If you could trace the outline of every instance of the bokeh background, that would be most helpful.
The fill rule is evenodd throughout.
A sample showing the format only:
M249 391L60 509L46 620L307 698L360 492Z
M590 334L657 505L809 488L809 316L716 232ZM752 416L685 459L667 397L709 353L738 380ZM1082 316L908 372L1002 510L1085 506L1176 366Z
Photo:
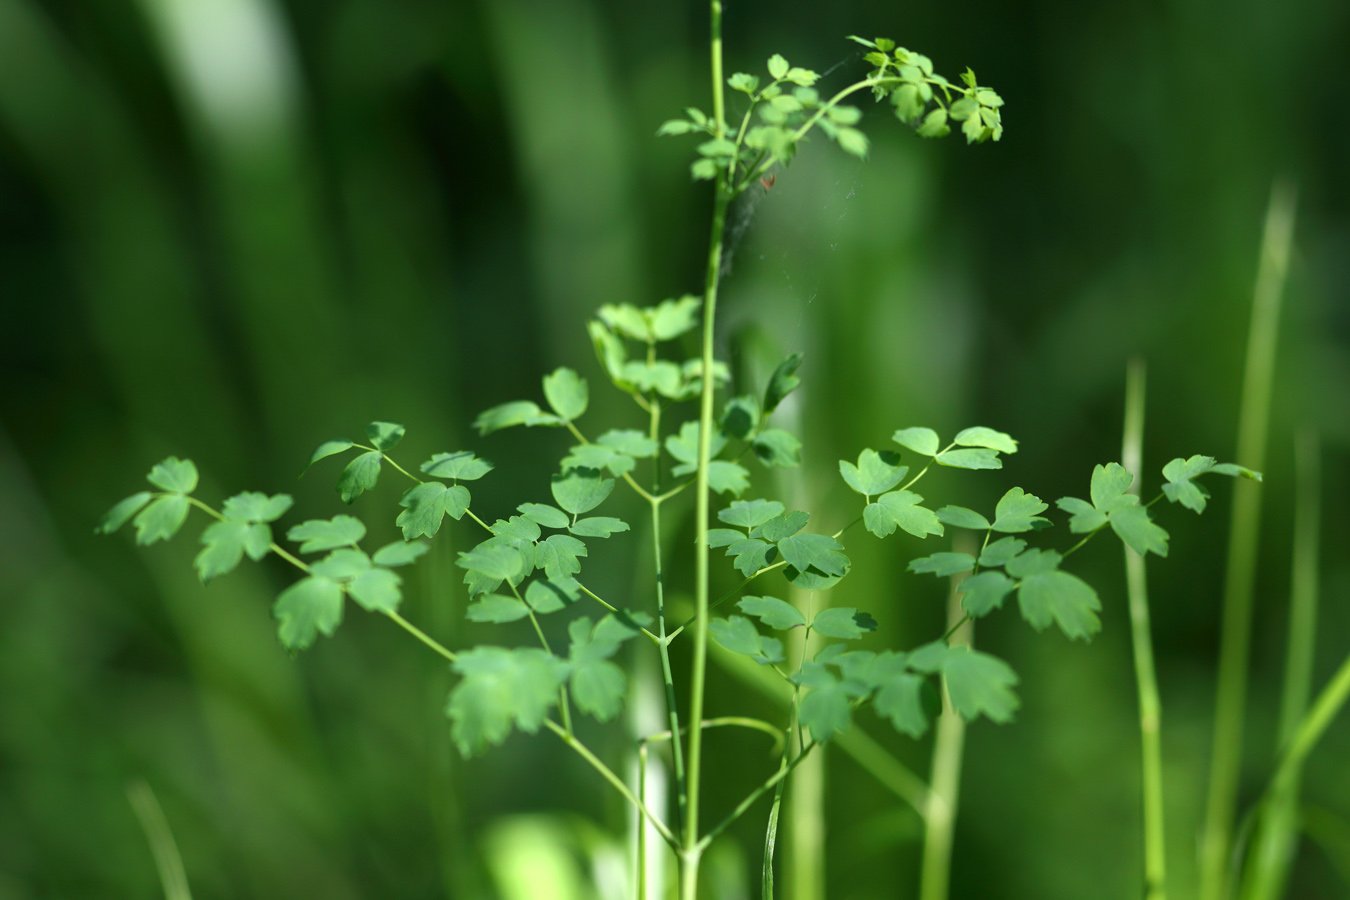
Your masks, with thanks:
M582 322L602 302L650 303L700 287L710 198L687 178L690 141L654 138L657 125L691 103L707 108L706 9L662 0L0 0L0 898L149 898L163 895L126 786L142 778L162 803L197 898L611 898L625 877L627 815L590 771L545 734L466 763L453 756L442 709L451 673L387 622L351 610L339 634L293 660L276 644L268 604L293 576L273 558L202 587L190 566L199 519L175 542L146 549L91 533L100 515L169 453L196 460L209 501L246 489L294 493L298 507L282 524L339 513L334 463L296 481L312 446L379 418L408 424L401 460L472 447L499 467L474 493L489 516L547 496L547 476L567 443L558 432L473 436L472 416L498 401L538 397L541 374L570 364L593 381L592 430L635 423L636 411L604 393ZM764 484L831 523L856 515L835 465L904 426L989 424L1023 441L1002 474L939 472L923 492L933 500L989 507L1010 483L1047 498L1085 493L1092 465L1119 457L1125 362L1139 355L1149 367L1145 470L1192 452L1232 457L1262 219L1276 177L1298 185L1298 209L1268 442L1243 802L1259 793L1272 760L1289 592L1295 429L1316 428L1324 467L1318 685L1350 650L1350 562L1343 508L1350 451L1350 118L1350 7L1338 0L927 5L728 1L726 69L758 71L775 50L840 86L866 69L846 34L887 35L928 54L950 78L969 65L1007 100L1002 143L922 142L879 107L863 120L875 144L865 164L819 141L736 211L719 349L750 390L786 352L806 351L800 400L785 413L807 442L802 472ZM1032 631L1009 610L982 624L976 641L1018 669L1023 708L1015 725L970 727L953 869L954 898L1138 897L1141 881L1135 709L1120 549L1100 540L1074 560L1104 599L1104 631L1090 646ZM1219 483L1204 519L1166 508L1173 556L1149 566L1162 691L1173 892L1188 896L1205 782L1231 486ZM860 900L914 895L917 818L846 755L832 751L788 819L787 866L804 878L789 896ZM882 623L870 646L912 647L943 630L944 588L904 563L941 545L852 538L855 570L833 601L870 610ZM1315 900L1350 892L1350 721L1338 722L1310 762L1305 796L1315 808L1290 895ZM473 534L450 527L410 580L405 614L451 646L530 638L467 624L453 556ZM708 898L756 897L762 807L708 861ZM709 804L730 803L775 764L760 741L716 736ZM606 589L643 605L641 530L594 554L586 569ZM638 661L633 720L588 737L620 769L634 728L650 727L652 661ZM772 702L716 668L709 711L776 714ZM867 715L858 724L907 764L926 773L928 748ZM390 536L399 487L390 476L358 505L378 538ZM669 552L688 546L688 508L676 508Z

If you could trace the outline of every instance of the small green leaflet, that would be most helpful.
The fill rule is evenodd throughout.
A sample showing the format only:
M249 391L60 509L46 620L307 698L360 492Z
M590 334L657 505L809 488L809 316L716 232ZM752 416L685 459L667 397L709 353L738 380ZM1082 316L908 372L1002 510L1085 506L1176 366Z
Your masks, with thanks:
M800 465L800 456L801 442L793 435L783 430L770 428L763 431L754 439L753 448L757 458L765 465L786 468L792 468Z
M1105 466L1099 465L1094 467L1090 489L1090 495L1093 507L1107 514L1122 506L1137 503L1137 497L1126 493L1134 477L1118 463L1110 463Z
M1162 489L1170 502L1179 503L1197 513L1203 513L1209 494L1203 487L1192 480L1209 472L1261 481L1261 473L1233 464L1218 464L1213 457L1197 455L1184 460L1180 458L1174 459L1163 468L1162 473L1166 481Z
M343 452L355 446L354 442L346 439L336 439L327 441L318 446L311 456L309 462L306 466L306 470L316 462L323 458Z
M813 568L826 575L839 576L846 574L850 566L847 556L840 552L844 547L835 539L826 535L810 534L795 534L782 539L777 542L779 552L790 565L802 572Z
M411 564L429 550L428 545L420 541L416 542L395 541L377 550L373 557L373 562L377 565L388 567L396 567Z
M738 496L749 488L749 473L745 468L736 463L723 460L713 460L709 463L708 476L709 486L717 493ZM672 474L679 471L679 466Z
M936 455L935 460L939 465L975 470L986 469L1002 469L1002 463L995 450L976 448L964 448L944 451Z
M579 599L579 584L570 577L557 580L536 580L531 582L525 592L525 601L537 614L546 614L562 610Z
M588 407L588 386L585 380L570 368L561 367L543 378L543 391L550 406L562 421L572 421L580 417Z
M760 634L751 621L744 617L734 615L726 619L714 618L709 621L709 632L719 645L731 652L748 656L761 665L766 665L780 662L784 659L782 642L777 639L765 637Z
M1019 487L1013 487L997 503L995 520L992 526L993 530L1004 533L1019 533L1048 527L1050 522L1039 514L1047 509L1048 505L1039 498L1025 492Z
M631 391L634 387L624 379L623 372L627 359L627 353L623 341L618 338L600 321L590 320L587 325L597 357L614 384L622 390Z
M760 619L766 626L776 630L786 630L805 625L806 621L802 612L783 600L767 596L745 596L736 605L743 612Z
M967 447L985 448L1007 454L1017 453L1018 442L1006 434L984 427L973 427L962 430L954 439L954 443L960 446Z
M1008 561L1019 555L1027 546L1026 542L1017 538L1007 537L988 544L981 553L978 560L980 567L995 567L1007 565Z
M606 615L592 628L590 619L586 617L577 618L569 626L570 647L569 656L572 697L581 711L593 715L600 721L611 721L620 712L627 685L623 670L608 660L619 650L620 644L639 633L613 615Z
M337 490L344 503L350 504L362 493L375 487L380 471L383 454L378 451L368 451L352 459L340 474L337 484Z
M677 298L664 300L655 307L642 310L647 321L651 338L658 342L671 340L693 330L698 324L700 310L702 306L702 298L688 294Z
M1019 605L1024 619L1039 631L1055 622L1070 639L1088 639L1100 629L1100 621L1096 613L1101 607L1095 590L1079 577L1057 570L1062 558L1057 552L1032 549L1009 561L1005 567L1008 574L1020 580L1017 588Z
M245 552L255 561L261 560L270 550L271 540L271 529L267 524L242 521L223 521L214 523L203 531L200 541L204 546L195 559L194 564L202 581L205 582L231 571L240 563Z
M912 560L908 567L911 572L918 573L930 573L940 577L945 577L971 571L975 567L976 561L975 557L967 553L951 552L939 552L923 558Z
M824 609L816 615L811 624L812 630L825 637L850 640L860 638L865 634L876 630L878 624L870 615L852 608L835 607Z
M524 602L514 597L498 594L488 594L480 597L466 608L465 615L470 621L486 623L506 623L516 621L527 617L530 611Z
M585 468L573 468L552 476L551 487L554 498L562 509L576 516L589 511L600 505L610 494L614 486L614 480L601 478L599 470Z
M799 715L802 726L807 728L814 740L824 742L847 730L851 724L851 710L854 699L865 693L865 689L853 682L841 681L823 670L814 675L812 688L801 701Z
M726 556L734 558L734 567L748 578L760 569L766 566L777 557L777 549L773 545L758 539L744 539L731 544L727 547Z
M420 469L423 473L439 478L446 478L461 481L468 481L480 479L493 469L493 464L485 460L477 458L472 451L460 451L453 453L438 453L422 464Z
M147 491L143 491L124 499L118 503L103 516L95 530L96 534L110 534L115 532L151 500L153 494Z
M784 506L781 502L758 499L746 501L735 501L718 513L718 519L725 523L747 529L760 526L784 512Z
M269 497L261 492L244 492L228 498L223 505L224 518L231 521L257 523L270 523L281 517L293 504L293 498L288 495L282 494Z
M973 530L988 530L993 526L981 513L962 507L949 505L941 508L936 513L938 520L945 525Z
M775 411L784 398L799 386L801 380L794 375L803 360L803 354L796 353L791 355L778 366L771 376L765 392L764 401L762 405L763 416L767 417Z
M494 534L500 535L526 543L531 543L539 539L541 532L540 526L525 516L514 516L507 520L498 520L492 525L491 530Z
M965 645L948 648L942 663L942 672L952 704L964 719L971 720L982 713L997 724L1009 723L1020 703L1012 689L1018 682L1015 672L1003 661L991 655L972 650Z
M634 360L624 364L622 372L624 381L630 384L633 389L641 393L649 393L653 392L672 399L680 399L685 390L682 386L683 377L680 367L673 362L666 360Z
M399 443L405 434L405 427L401 424L382 422L374 422L366 425L364 431L376 449L383 451L391 449Z
M922 539L928 534L943 535L943 526L934 512L919 505L923 498L913 492L902 490L884 494L864 508L864 524L869 531L879 537L889 536L899 527L908 533Z
M999 571L984 571L969 577L962 581L958 589L962 597L961 604L964 610L973 618L979 618L1002 606L1005 599L1015 588L1015 582Z
M320 576L309 576L286 589L275 601L273 612L278 621L278 637L284 647L293 652L305 649L312 645L318 634L331 636L342 621L343 605L343 590L338 582Z
M470 550L460 553L456 565L466 569L480 573L496 581L509 580L518 576L526 563L520 551L490 539Z
M544 413L537 404L531 401L513 401L490 408L479 415L472 425L482 436L502 429L519 425L532 426L542 425L555 426L561 425L562 421L556 416Z
M452 736L461 754L466 757L482 753L488 746L502 743L514 727L530 733L536 732L559 697L558 689L565 679L567 668L562 661L540 649L511 649L484 646L460 653L452 668L463 678L450 693L446 711L452 722Z
M851 489L867 497L879 495L888 491L901 481L908 473L908 467L899 465L900 455L892 450L879 452L867 448L860 453L856 466L844 460L839 461L840 474Z
M928 685L927 679L908 670L906 655L886 650L869 663L866 682L877 690L872 703L877 713L889 719L898 731L917 739L927 731L929 724L929 707L941 708L936 694ZM849 669L843 668L847 678ZM845 659L839 660L846 666Z
M153 485L171 493L190 494L198 485L198 472L192 460L181 460L175 457L169 457L154 466L147 476L147 480Z
M366 537L366 527L359 518L353 518L349 515L337 515L330 519L314 518L295 526L286 533L286 540L299 542L301 553L318 553L349 545L354 546L361 538Z
M708 546L712 548L724 547L746 538L745 534L739 530L731 529L716 528L708 530L707 534L708 540Z
M760 422L760 411L757 398L749 396L740 396L726 401L720 423L721 430L728 435L740 439L748 439L758 427Z
M570 529L571 533L583 537L592 537L607 538L613 533L629 531L629 525L621 520L613 517L592 517L578 520Z
M699 432L699 422L695 420L685 422L677 435L670 435L666 438L665 445L667 452L680 464L672 472L672 476L679 477L696 471L697 467ZM713 460L725 447L728 439L718 430L714 429L712 433L709 456Z
M923 427L912 427L898 430L892 436L893 441L918 454L925 456L936 457L940 447L940 441L936 432L929 428Z
M401 601L400 577L388 568L376 567L358 575L347 584L347 591L356 602L369 612L394 612Z
M189 502L185 494L169 494L156 498L135 517L134 524L137 530L136 539L137 544L148 545L160 540L167 540L173 537L181 527L186 519L189 509Z
M583 542L572 536L563 534L554 534L536 545L536 565L544 570L549 579L561 581L580 572L581 566L579 558L587 556L587 549Z
M608 469L614 476L621 476L633 470L637 464L633 458L614 449L600 444L583 444L572 447L567 456L561 460L560 467L565 470L571 468Z
M640 432L636 430L609 430L598 437L596 443L627 456L637 458L648 458L656 455L659 450L659 443Z
M544 527L559 529L568 527L571 519L563 512L552 505L533 503L523 503L516 508L527 518Z
M759 538L776 543L800 531L809 522L809 514L799 510L779 514L765 521L750 532L752 537Z
M1062 510L1071 514L1069 525L1072 533L1086 533L1095 531L1107 524L1108 519L1105 513L1099 511L1086 501L1079 498L1065 497L1056 501L1056 505Z
M1140 554L1151 552L1162 557L1167 557L1169 534L1162 527L1153 522L1146 507L1139 505L1121 507L1110 514L1109 521L1114 531L1126 544Z
M310 574L341 582L348 581L371 568L373 561L362 551L355 548L338 548L323 559L312 564L310 570Z
M404 493L398 504L406 509L396 518L396 523L402 530L405 541L420 536L433 537L438 531L445 515L458 520L464 515L471 501L470 491L461 484L448 485L438 482L427 482L415 486Z

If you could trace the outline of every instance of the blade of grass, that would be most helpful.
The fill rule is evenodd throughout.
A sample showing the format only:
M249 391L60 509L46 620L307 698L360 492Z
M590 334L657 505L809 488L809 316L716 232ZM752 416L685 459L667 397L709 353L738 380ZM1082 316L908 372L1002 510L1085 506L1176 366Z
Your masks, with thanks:
M1165 828L1160 730L1161 709L1154 662L1148 600L1145 558L1129 546L1124 545L1134 664L1139 704L1143 798L1145 900L1166 900ZM1128 365L1122 464L1135 477L1130 490L1137 496L1142 492L1142 451L1146 389L1146 369L1142 360L1134 359Z
M1262 495L1256 483L1241 480L1235 487L1223 604L1223 619L1207 807L1200 845L1200 900L1223 900L1227 895L1227 875L1241 759L1255 569ZM1292 240L1297 195L1291 183L1280 180L1274 185L1265 221L1260 262L1255 287L1239 422L1236 458L1257 471L1264 468L1279 316Z
M1279 724L1279 746L1282 751L1288 748L1307 709L1312 680L1317 613L1318 549L1320 538L1320 472L1317 433L1306 430L1299 433L1295 448L1296 480L1294 537L1289 634L1284 685ZM1301 767L1295 771L1284 788L1272 796L1263 811L1248 859L1240 896L1245 900L1272 900L1282 895L1296 850L1300 824L1298 796L1301 779Z
M128 784L126 790L129 801L147 838L158 872L166 900L191 900L191 894L183 863L166 817L151 787L141 778Z

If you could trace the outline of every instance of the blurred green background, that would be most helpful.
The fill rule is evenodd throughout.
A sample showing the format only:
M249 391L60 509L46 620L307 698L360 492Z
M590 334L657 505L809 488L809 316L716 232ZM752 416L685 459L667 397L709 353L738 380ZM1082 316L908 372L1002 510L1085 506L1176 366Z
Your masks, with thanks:
M686 177L691 141L654 138L657 125L691 103L707 109L706 8L657 0L0 0L0 898L149 898L163 895L125 785L143 777L163 804L197 898L624 897L626 810L551 737L517 737L481 761L453 757L442 709L451 673L387 622L349 609L345 628L293 661L276 644L268 604L292 576L275 558L201 587L190 566L199 519L175 543L144 549L90 533L99 516L169 453L196 459L208 501L249 489L296 494L291 522L340 513L332 464L296 481L310 448L380 418L408 424L401 461L471 447L499 468L475 488L475 506L494 516L547 495L547 475L568 442L552 431L474 437L467 424L487 405L537 395L542 373L573 365L596 387L589 429L637 424L636 411L604 393L582 319L603 302L649 303L700 288L710 196ZM847 34L891 35L953 77L968 65L1007 99L1002 143L922 142L879 107L863 120L875 145L866 164L818 141L733 214L733 257L723 296L720 351L751 390L782 354L806 351L801 399L784 413L804 437L806 468L776 486L825 523L855 515L835 464L907 425L992 425L1023 441L1003 474L939 472L923 492L932 500L988 507L1013 482L1047 499L1085 492L1092 465L1119 457L1125 361L1138 354L1150 367L1145 471L1192 452L1232 457L1262 217L1276 175L1297 182L1299 203L1269 438L1243 800L1256 797L1270 765L1286 628L1295 427L1319 429L1324 470L1322 598L1316 684L1350 651L1350 560L1341 508L1350 458L1350 118L1350 7L1340 0L924 5L727 2L726 71L759 71L774 51L842 86L866 70ZM1104 632L1089 646L1030 631L1010 610L982 624L976 641L1018 669L1023 708L1015 725L970 727L953 872L953 898L1138 897L1141 881L1136 714L1120 551L1102 540L1074 560L1104 599ZM1189 895L1207 766L1230 485L1220 483L1203 521L1171 507L1172 557L1149 565L1161 686L1173 891ZM827 829L795 836L789 854L824 840L830 899L911 897L917 867L916 818L841 752L830 752L820 788ZM904 563L936 548L904 538L851 540L855 569L833 600L872 611L882 625L870 646L912 647L943 630L943 587ZM1290 896L1315 900L1350 893L1350 722L1339 721L1310 762L1304 795L1316 806L1317 840L1303 842ZM454 648L504 637L466 622L453 552L473 535L451 527L411 579L404 613ZM762 807L706 864L709 898L756 897ZM722 809L775 765L760 740L716 735L708 804ZM596 583L646 609L640 529L588 561ZM634 722L588 735L622 771L632 727L654 729L651 660L641 661ZM712 675L710 714L775 709L720 668ZM388 538L400 489L390 474L357 510ZM868 716L858 724L923 773L928 750ZM688 508L677 508L669 552L688 546Z

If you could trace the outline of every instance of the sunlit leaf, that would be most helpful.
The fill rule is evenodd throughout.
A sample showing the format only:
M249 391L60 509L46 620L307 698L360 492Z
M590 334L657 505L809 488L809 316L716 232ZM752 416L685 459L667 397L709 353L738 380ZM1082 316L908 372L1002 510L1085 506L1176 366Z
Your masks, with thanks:
M270 497L260 492L245 492L233 496L225 500L223 506L223 515L227 520L257 523L270 523L281 517L293 504L293 498L288 495L281 494Z
M419 467L423 473L439 478L445 478L462 481L468 481L480 479L493 469L493 464L485 460L477 458L472 451L461 451L453 453L437 453Z
M929 428L923 427L911 427L896 431L892 436L892 440L904 447L918 454L932 457L937 455L940 447L940 441L936 432Z
M927 534L942 535L945 531L935 512L919 505L923 498L913 492L902 490L884 494L864 509L864 523L867 529L878 537L885 537L894 532L897 526L912 535L923 539Z
M181 460L176 457L169 457L155 465L147 476L147 480L153 485L171 493L188 494L195 490L198 483L198 472L192 460Z
M543 390L549 405L562 421L571 421L580 417L585 411L588 405L588 383L571 368L559 367L543 379Z
M118 503L104 515L94 533L110 534L118 530L150 501L153 495L151 492L143 491L126 498Z
M926 557L912 560L908 567L911 572L918 573L930 573L940 577L945 577L970 571L975 567L976 561L975 557L967 553L951 552L939 552Z
M1013 487L997 503L995 521L992 526L994 531L1006 533L1019 533L1033 530L1048 524L1048 520L1039 515L1049 507L1040 498L1025 492L1019 487Z
M278 637L284 647L292 651L303 650L312 645L318 634L331 636L342 622L343 604L343 591L339 583L326 578L310 576L289 587L278 596L273 608L274 615L278 621Z
M761 665L766 665L782 661L784 657L782 644L779 640L761 635L750 620L744 617L734 615L726 619L714 618L708 622L709 633L718 644L730 652L748 656Z
M554 498L562 509L574 515L585 513L598 506L608 497L614 486L614 480L602 478L598 470L583 468L573 468L551 477L551 487Z
M1002 462L998 457L997 451L983 448L962 448L942 452L936 455L935 460L939 465L958 468L978 470L987 469L1002 469Z
M200 540L204 546L195 559L194 564L203 582L228 573L238 566L246 552L252 560L260 560L270 551L271 531L267 524L242 521L225 521L214 523L204 530Z
M974 427L965 429L958 433L954 439L954 443L960 446L992 449L998 452L1008 454L1017 453L1018 442L1005 433L984 427Z
M405 541L420 536L432 537L438 532L444 516L448 515L457 520L463 517L469 506L471 499L468 489L461 484L447 485L440 482L428 482L414 486L403 494L398 504L406 509L396 518L396 523L402 530Z
M978 512L962 507L948 505L936 511L937 519L945 525L973 530L987 530L992 527L988 519Z
M554 656L538 649L508 649L497 647L479 647L460 653L452 668L463 678L451 692L446 711L452 722L452 735L461 754L468 757L481 753L489 746L502 743L514 727L530 733L536 732L558 700L560 687L566 675L566 665Z
M875 496L887 492L902 480L908 472L908 467L899 465L900 455L892 450L879 452L866 448L860 454L856 466L844 460L839 461L840 472L846 483L855 491L866 496Z
M725 523L747 529L758 527L784 512L784 505L777 501L756 499L745 501L734 501L725 509L718 512L718 519Z
M155 499L135 516L134 523L136 530L136 544L148 545L160 540L168 540L176 534L186 519L189 509L189 501L184 494L170 494Z

